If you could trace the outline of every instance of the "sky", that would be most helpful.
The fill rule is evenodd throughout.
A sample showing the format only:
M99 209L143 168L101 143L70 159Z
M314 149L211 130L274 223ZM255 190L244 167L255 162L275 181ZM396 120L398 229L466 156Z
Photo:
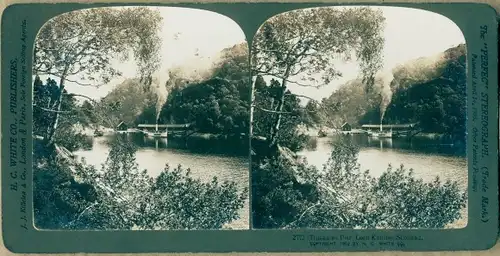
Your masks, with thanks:
M448 49L465 42L465 39L460 29L454 22L442 15L424 10L398 7L371 7L375 9L381 9L386 20L384 31L385 45L383 51L383 69L381 72L389 72L396 66L421 57L429 57L434 56ZM357 78L360 73L356 61L346 62L339 62L334 64L343 74L342 78L335 80L328 85L318 89L303 87L291 84L289 88L292 92L308 96L319 101L323 98L328 96L346 82Z
M162 62L157 75L162 76L159 80L164 80L168 78L168 69L175 66L186 66L190 67L199 66L208 66L212 63L211 58L224 49L246 41L244 33L238 25L228 17L212 12L201 10L171 7L156 7L159 11L162 18L163 16L161 30L159 34L162 40L161 56ZM68 91L86 95L96 100L106 95L112 88L126 79L135 77L137 73L135 62L132 60L122 63L118 61L113 61L113 66L122 72L123 75L114 79L109 83L98 88L88 87L84 87L73 84L67 84Z
M162 62L158 73L163 81L168 79L168 69L175 66L185 66L192 69L196 66L207 66L212 62L210 58L218 53L223 49L246 41L243 32L235 22L225 16L209 11L170 7L155 7L159 10L163 18L160 36L162 40ZM383 52L383 62L385 70L389 70L398 65L420 57L432 56L444 51L461 43L465 43L465 39L459 28L449 19L438 14L422 10L397 7L372 7L381 9L386 19L386 25L384 30L385 44ZM309 96L318 100L328 96L342 84L357 77L359 73L356 61L346 62L339 62L334 64L343 73L343 77L334 81L330 84L319 89L307 88L292 85L288 86L292 92ZM113 65L125 74L113 80L108 84L97 88L80 86L68 83L67 87L70 92L83 94L95 99L103 97L115 86L124 80L136 76L135 62L131 61L122 63L115 61Z

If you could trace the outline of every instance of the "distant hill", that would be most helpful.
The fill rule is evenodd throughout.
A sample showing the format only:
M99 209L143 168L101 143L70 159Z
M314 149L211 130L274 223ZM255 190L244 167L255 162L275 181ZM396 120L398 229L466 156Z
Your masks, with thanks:
M441 53L433 56L424 57L399 65L392 70L393 79L390 84L391 99L384 116L383 123L395 123L420 122L426 132L442 133L462 137L465 133L465 122L466 48L464 44L460 44ZM370 90L365 87L360 80L351 80L343 85L336 91L321 102L321 115L323 124L332 127L337 127L346 121L354 125L370 123L379 124L381 115L380 106L382 98L380 85Z
M187 92L196 91L187 87L204 88L204 85L212 85L215 77L230 82L224 90L225 94L228 89L231 95L219 96L225 104L234 97L236 97L231 104L238 106L240 112L247 108L249 104L250 91L248 81L248 47L246 43L241 43L225 49L215 56L211 57L209 62L198 65L192 61L187 61L185 65L174 67L167 71L165 87L157 85L158 81L153 78L153 83L150 87L146 87L137 79L128 79L111 90L109 94L102 98L97 109L105 114L107 126L116 126L122 121L129 126L139 123L156 123L157 110L164 111L173 108L172 103L174 96L178 98L181 94L192 95ZM170 116L171 111L167 111L167 113L159 116L161 122L175 121ZM201 95L197 98L185 98L198 102L202 102L211 95ZM180 120L184 118L177 111L175 117ZM239 112L237 120L241 119L246 115ZM227 119L227 126L231 125L232 120ZM167 101L157 101L163 96ZM165 90L164 94L157 90ZM187 106L193 103L185 102ZM227 110L228 114L232 111Z
M110 93L100 100L98 107L99 111L105 112L109 122L110 123L115 126L124 121L128 126L133 125L137 117L143 112L146 107L156 103L157 96L152 88L145 88L143 84L140 83L138 79L128 79L115 87Z
M438 77L443 73L443 70L450 61L456 61L463 57L464 58L466 54L466 48L464 43L433 56L422 57L408 62L398 66L393 69L394 80L391 85L394 90L400 88L406 88L415 84L429 81Z
M250 101L250 85L248 81L248 54L246 42L222 50L213 64L208 77L202 80L190 80L186 79L181 76L177 77L175 83L172 83L169 95L160 115L160 120L168 120L180 123L194 123L195 129L201 132L220 134L239 134L248 132Z
M203 60L195 59L188 61L183 65L174 67L169 70L169 76L170 80L167 83L167 87L171 89L175 88L180 89L184 88L190 84L198 83L212 78L216 76L228 78L234 78L237 76L241 76L241 70L245 70L239 67L242 63L245 63L248 58L248 46L246 42L234 45L230 47L223 49L215 55ZM246 60L243 62L240 60Z

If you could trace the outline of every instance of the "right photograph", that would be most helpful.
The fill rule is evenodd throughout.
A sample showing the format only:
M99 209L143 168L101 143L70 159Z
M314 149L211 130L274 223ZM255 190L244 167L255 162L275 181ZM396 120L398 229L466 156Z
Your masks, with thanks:
M465 39L459 27L445 16L421 9L373 6L338 6L294 10L274 16L261 25L251 44L252 97L251 182L252 229L458 229L467 226L468 164L466 154L466 50Z

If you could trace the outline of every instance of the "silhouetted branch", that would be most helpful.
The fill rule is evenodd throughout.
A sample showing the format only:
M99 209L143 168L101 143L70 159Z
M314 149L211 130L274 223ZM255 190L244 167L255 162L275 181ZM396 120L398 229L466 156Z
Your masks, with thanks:
M258 109L265 112L279 114L296 114L292 112L278 111L266 109L259 107L255 107Z
M97 101L93 99L88 96L80 94L71 93L66 95L71 96L82 97L88 99L93 102L96 103L97 103Z
M292 93L290 94L286 94L285 96L293 95L297 97L306 98L311 100L316 101L316 100L308 96L303 95L299 94Z
M66 114L70 113L74 113L76 111L65 111L59 110L61 111L46 108L38 106L39 105L33 105L33 107L36 107L44 111L58 113L66 113Z
M288 228L292 226L291 225L295 223L300 221L305 215L307 213L312 209L322 204L320 203L322 202L319 202L309 207L303 212L302 213L299 217L299 218L286 225L284 228Z

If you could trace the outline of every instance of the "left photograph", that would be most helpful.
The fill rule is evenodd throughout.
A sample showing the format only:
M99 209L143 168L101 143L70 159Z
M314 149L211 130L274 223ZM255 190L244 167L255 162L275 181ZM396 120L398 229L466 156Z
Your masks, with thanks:
M233 20L217 13L195 9L171 7L139 7L133 6L84 9L61 14L48 21L40 30L35 41L33 67L33 182L34 224L37 229L56 230L168 230L249 229L249 131L251 87L249 82L248 47L243 31Z

